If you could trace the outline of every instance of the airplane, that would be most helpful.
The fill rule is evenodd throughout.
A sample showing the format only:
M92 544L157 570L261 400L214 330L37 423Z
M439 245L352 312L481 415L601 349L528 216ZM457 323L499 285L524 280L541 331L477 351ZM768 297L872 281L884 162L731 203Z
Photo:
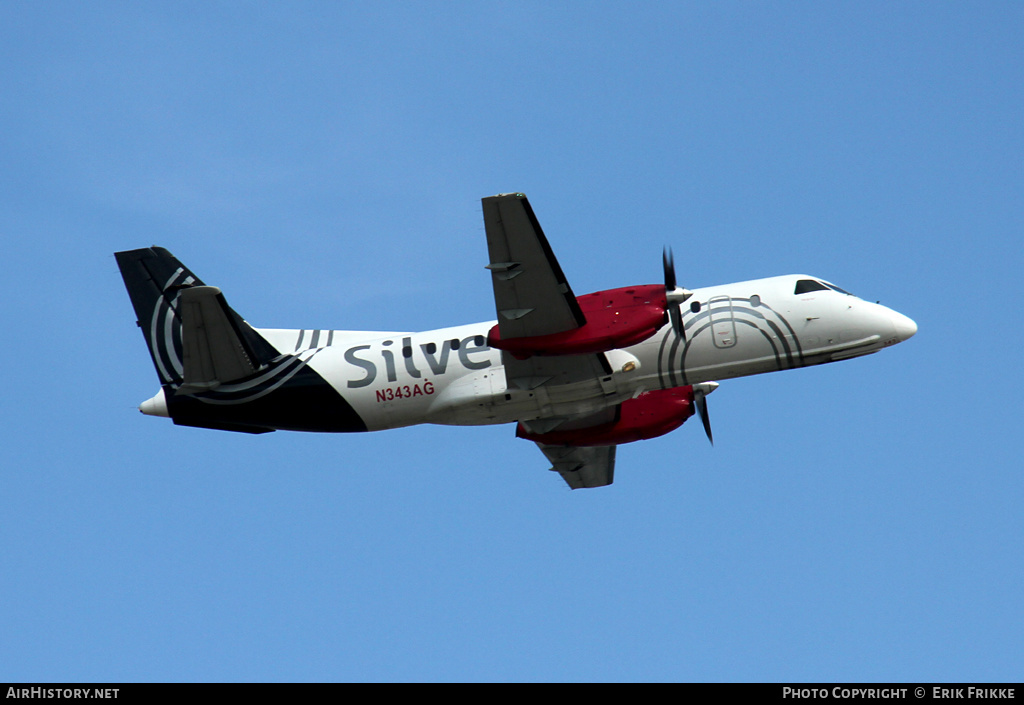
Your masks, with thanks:
M690 290L677 286L672 250L662 250L663 284L632 286L575 296L524 193L507 193L481 199L497 320L420 332L253 328L228 305L219 287L208 286L165 249L158 246L114 253L160 381L160 391L138 407L143 414L168 417L179 425L257 434L279 430L322 432L368 432L426 423L452 425L516 424L516 437L532 440L571 489L601 487L613 483L617 445L666 435L697 413L713 445L707 398L723 380L850 359L873 353L911 338L918 329L913 320L880 304L865 301L823 279L807 275L786 275Z

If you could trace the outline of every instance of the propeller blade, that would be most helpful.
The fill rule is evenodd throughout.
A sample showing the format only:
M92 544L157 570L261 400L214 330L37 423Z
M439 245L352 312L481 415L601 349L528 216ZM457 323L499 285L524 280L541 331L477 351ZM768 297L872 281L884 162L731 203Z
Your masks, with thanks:
M674 257L671 248L663 248L663 267L666 291L667 295L676 293L677 287L677 282L674 264ZM676 334L685 341L685 332L682 321L682 314L678 300L669 300L668 307L672 327Z
M678 287L675 269L673 252L670 247L664 247L663 252L663 266L665 282L667 307L673 330L680 339L686 340L681 304L693 296L693 292Z
M663 266L666 290L671 291L675 290L676 286L676 277L674 265L674 260L671 248L663 248Z
M686 340L685 331L682 320L682 316L679 303L670 303L669 308L670 318L673 329L678 336L684 341Z
M706 395L701 395L697 403L698 411L706 434L713 447L714 443L710 423L708 408L706 399Z
M694 393L693 398L701 419L706 434L713 447L714 443L710 424L710 420L706 398L708 394L714 392L719 386L718 382L709 381L693 385Z

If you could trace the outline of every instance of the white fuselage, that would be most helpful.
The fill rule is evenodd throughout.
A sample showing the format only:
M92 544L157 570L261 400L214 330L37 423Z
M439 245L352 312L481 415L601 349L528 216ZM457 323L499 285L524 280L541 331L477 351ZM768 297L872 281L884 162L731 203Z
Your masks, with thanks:
M260 329L260 333L282 353L308 355L308 362L358 413L370 431L427 423L467 425L503 423L594 412L652 389L662 389L824 363L872 353L911 337L917 330L912 320L890 309L833 289L795 293L796 282L814 277L791 275L697 289L682 309L685 341L667 324L651 338L625 349L605 352L613 373L601 380L557 387L557 397L543 386L533 390L507 388L501 351L486 344L493 321L415 333L348 331Z

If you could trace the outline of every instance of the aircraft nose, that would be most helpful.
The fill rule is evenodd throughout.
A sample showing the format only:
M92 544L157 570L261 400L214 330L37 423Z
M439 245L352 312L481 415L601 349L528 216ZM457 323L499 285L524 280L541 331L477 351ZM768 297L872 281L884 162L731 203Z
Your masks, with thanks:
M905 341L915 335L918 329L917 324L911 318L892 310L891 316L899 343Z

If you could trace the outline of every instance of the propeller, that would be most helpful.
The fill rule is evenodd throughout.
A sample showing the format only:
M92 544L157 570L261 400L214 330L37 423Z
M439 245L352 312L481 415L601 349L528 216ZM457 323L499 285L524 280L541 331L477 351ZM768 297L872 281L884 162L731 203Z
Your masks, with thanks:
M712 445L714 445L706 397L718 388L719 384L716 382L707 382L693 385L693 392L694 400L706 434Z
M668 311L673 329L678 336L685 341L686 337L682 319L681 304L694 295L691 291L678 287L675 270L673 254L671 248L663 248L663 267ZM706 397L720 386L717 382L706 382L693 385L693 399L702 421L703 428L710 442L714 445Z
M679 337L685 340L685 330L683 325L680 305L692 296L692 292L677 286L673 254L671 248L663 248L663 267L665 282L668 311L673 329Z

